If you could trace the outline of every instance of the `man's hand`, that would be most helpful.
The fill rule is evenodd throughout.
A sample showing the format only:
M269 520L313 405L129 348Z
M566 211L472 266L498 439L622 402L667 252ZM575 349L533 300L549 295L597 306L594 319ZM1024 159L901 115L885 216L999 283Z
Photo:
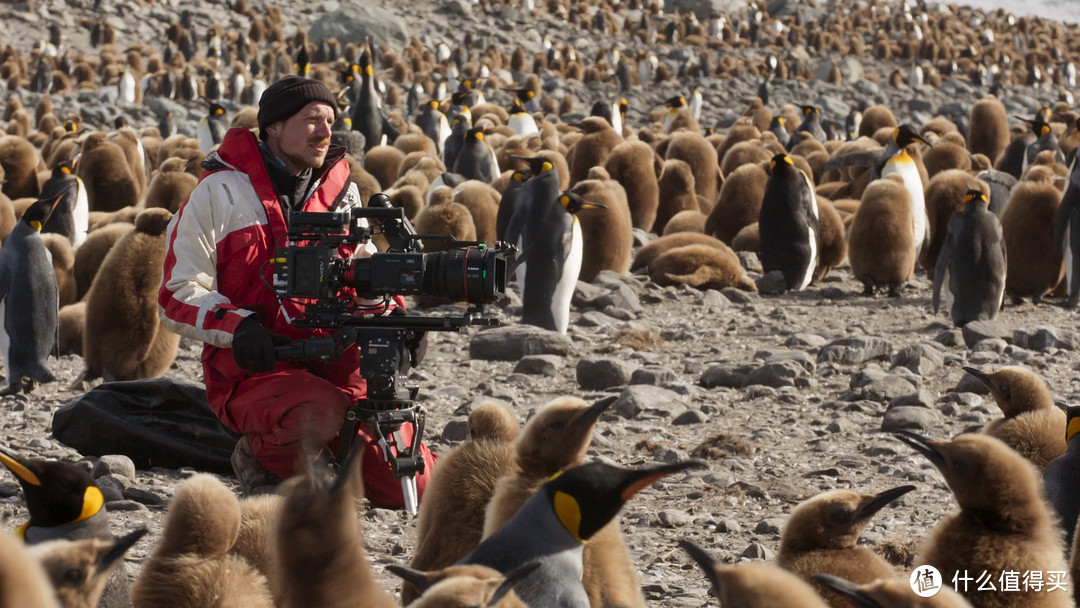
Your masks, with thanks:
M233 336L232 345L233 357L238 366L246 370L256 373L265 373L273 371L276 363L275 346L286 345L292 342L288 337L274 334L260 323L253 317L247 317L238 326Z
M405 372L409 368L415 367L425 358L428 344L427 332L423 331L415 330L410 332L410 337L406 344L411 359L407 362L402 361L402 372ZM404 308L396 307L390 311L390 316L408 316L407 312ZM405 363L409 363L408 368L405 367Z

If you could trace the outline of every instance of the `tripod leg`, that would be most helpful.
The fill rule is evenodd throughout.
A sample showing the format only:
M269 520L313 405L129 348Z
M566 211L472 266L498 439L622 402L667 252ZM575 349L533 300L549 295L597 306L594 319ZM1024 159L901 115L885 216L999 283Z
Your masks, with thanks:
M405 511L414 516L417 513L418 507L417 485L415 477L410 474L401 478L401 482Z

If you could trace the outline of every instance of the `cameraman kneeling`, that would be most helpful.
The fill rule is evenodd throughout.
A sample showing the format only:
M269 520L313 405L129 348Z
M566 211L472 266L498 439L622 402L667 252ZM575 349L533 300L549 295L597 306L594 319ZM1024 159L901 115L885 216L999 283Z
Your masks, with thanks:
M331 129L337 114L336 99L325 85L315 80L286 75L267 88L260 101L258 114L259 142L247 128L229 130L217 151L207 156L201 181L170 223L159 305L163 323L174 332L206 343L202 357L208 402L225 425L244 435L233 454L233 468L247 493L264 492L294 472L301 446L322 446L335 441L348 407L367 393L360 371L360 351L354 344L340 358L326 362L276 361L274 347L291 341L326 335L326 330L294 329L289 321L302 315L303 303L278 300L271 286L275 248L284 243L289 210L336 211L362 205L342 146L330 145ZM367 497L379 505L402 506L402 489L370 431L362 426L354 449L364 449L363 472ZM424 445L420 446L426 469L416 480L421 495L435 460ZM341 256L368 256L375 250L369 243L355 252L343 246ZM413 429L405 425L401 430L405 444L410 443Z

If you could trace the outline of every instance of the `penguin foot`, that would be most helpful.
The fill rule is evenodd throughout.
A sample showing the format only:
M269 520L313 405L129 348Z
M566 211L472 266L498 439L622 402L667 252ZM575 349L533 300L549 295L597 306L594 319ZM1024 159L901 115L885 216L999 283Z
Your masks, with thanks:
M1023 304L1023 299L1021 296L1014 294L1010 294L1010 300L1013 305L1016 306Z
M1068 299L1065 304L1065 308L1072 309L1076 309L1080 303L1080 293L1076 294L1070 295Z
M1032 303L1037 306L1041 304L1042 296L1039 294L1034 294L1032 297Z
M862 293L863 296L874 297L874 287L872 282L866 281L868 282L864 282L864 289Z
M4 389L0 391L0 396L7 396L16 395L20 393L30 393L36 388L37 382L30 378L22 377L16 379L12 382Z
M888 287L888 296L893 298L897 298L901 297L900 290L902 285L897 284L893 284Z

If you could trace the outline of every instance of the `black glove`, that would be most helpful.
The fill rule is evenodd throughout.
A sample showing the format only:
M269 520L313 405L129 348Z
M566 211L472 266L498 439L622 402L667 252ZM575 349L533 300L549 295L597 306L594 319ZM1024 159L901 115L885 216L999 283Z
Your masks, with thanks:
M256 373L265 373L273 371L276 363L275 346L286 345L292 342L288 337L274 334L253 317L247 317L238 326L233 336L232 345L233 357L238 366L246 370Z

